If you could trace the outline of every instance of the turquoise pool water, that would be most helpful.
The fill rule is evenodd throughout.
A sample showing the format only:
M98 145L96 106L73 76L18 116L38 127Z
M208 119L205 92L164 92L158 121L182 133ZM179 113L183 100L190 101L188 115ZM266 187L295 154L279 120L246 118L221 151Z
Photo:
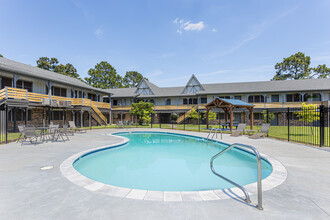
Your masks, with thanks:
M167 133L157 132L148 133L134 132L132 133L119 133L114 135L126 137L130 139L128 143L118 147L106 149L90 153L78 159L73 165L75 169L85 176L97 181L116 186L138 189L162 191L195 191L219 189L230 188L235 187L214 175L210 169L210 158L223 149L226 145L218 142L208 141L196 137ZM233 180L241 185L245 185L257 181L257 164L255 156L243 150L233 148L214 161L215 170L226 177ZM271 165L266 161L262 159L262 178L267 177L272 171Z

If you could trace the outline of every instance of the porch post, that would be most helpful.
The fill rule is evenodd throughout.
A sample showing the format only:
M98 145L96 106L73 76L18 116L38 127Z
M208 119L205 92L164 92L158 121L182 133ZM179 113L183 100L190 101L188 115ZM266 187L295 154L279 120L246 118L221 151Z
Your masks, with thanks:
M234 113L233 112L234 108L232 105L230 108L230 130L232 133L233 129L233 125Z
M25 110L25 125L27 125L28 115L28 108L23 109Z
M206 121L207 129L209 129L209 119L208 115L209 115L210 108L207 107L206 110Z
M19 78L19 75L15 74L14 73L13 83L13 87L16 88L17 88L17 82Z
M80 127L83 127L83 115L84 111L82 109L80 112Z
M250 114L250 126L251 128L249 129L253 130L254 117L253 114L253 108L249 108Z
M52 82L50 81L46 81L46 84L48 88L48 91L46 91L48 94L50 100L52 97L51 98L52 94L51 96L52 86Z
M72 93L72 95L73 93L72 98L76 98L75 95L75 88L71 88Z
M89 127L91 127L91 111L88 111L89 115Z

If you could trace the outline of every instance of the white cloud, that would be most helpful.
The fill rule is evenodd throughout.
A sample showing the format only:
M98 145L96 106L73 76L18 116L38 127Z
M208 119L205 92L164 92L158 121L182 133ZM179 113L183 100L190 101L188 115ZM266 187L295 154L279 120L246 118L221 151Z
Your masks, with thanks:
M216 32L218 31L214 28L210 31L215 32Z
M94 31L94 35L99 38L103 35L103 28L104 27L100 26Z
M195 23L186 22L184 25L185 25L184 28L184 30L189 31L199 31L205 28L204 22L202 20L201 22Z
M206 27L205 23L202 21L195 23L190 22L192 21L184 21L186 20L176 18L176 19L172 22L178 26L177 33L181 35L183 32L184 31L200 31Z

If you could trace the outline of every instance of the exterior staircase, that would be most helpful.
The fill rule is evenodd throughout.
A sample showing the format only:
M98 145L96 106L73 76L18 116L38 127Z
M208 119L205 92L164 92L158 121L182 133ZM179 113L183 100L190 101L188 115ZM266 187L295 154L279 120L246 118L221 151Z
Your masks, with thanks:
M193 107L187 112L183 115L181 116L177 119L177 123L180 124L184 122L184 120L186 120L189 116L192 110L197 108L196 107L195 105L194 107Z
M92 105L91 108L92 106L91 110L92 116L100 125L106 125L107 123L107 119L103 114L96 106Z

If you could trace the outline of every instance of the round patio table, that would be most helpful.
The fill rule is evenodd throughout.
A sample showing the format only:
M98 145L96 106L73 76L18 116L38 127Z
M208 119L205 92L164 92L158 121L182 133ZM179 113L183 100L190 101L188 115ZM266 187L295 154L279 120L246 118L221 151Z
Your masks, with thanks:
M40 133L42 137L42 141L45 141L45 135L47 131L48 129L49 131L49 127L37 127L34 129L40 131Z

